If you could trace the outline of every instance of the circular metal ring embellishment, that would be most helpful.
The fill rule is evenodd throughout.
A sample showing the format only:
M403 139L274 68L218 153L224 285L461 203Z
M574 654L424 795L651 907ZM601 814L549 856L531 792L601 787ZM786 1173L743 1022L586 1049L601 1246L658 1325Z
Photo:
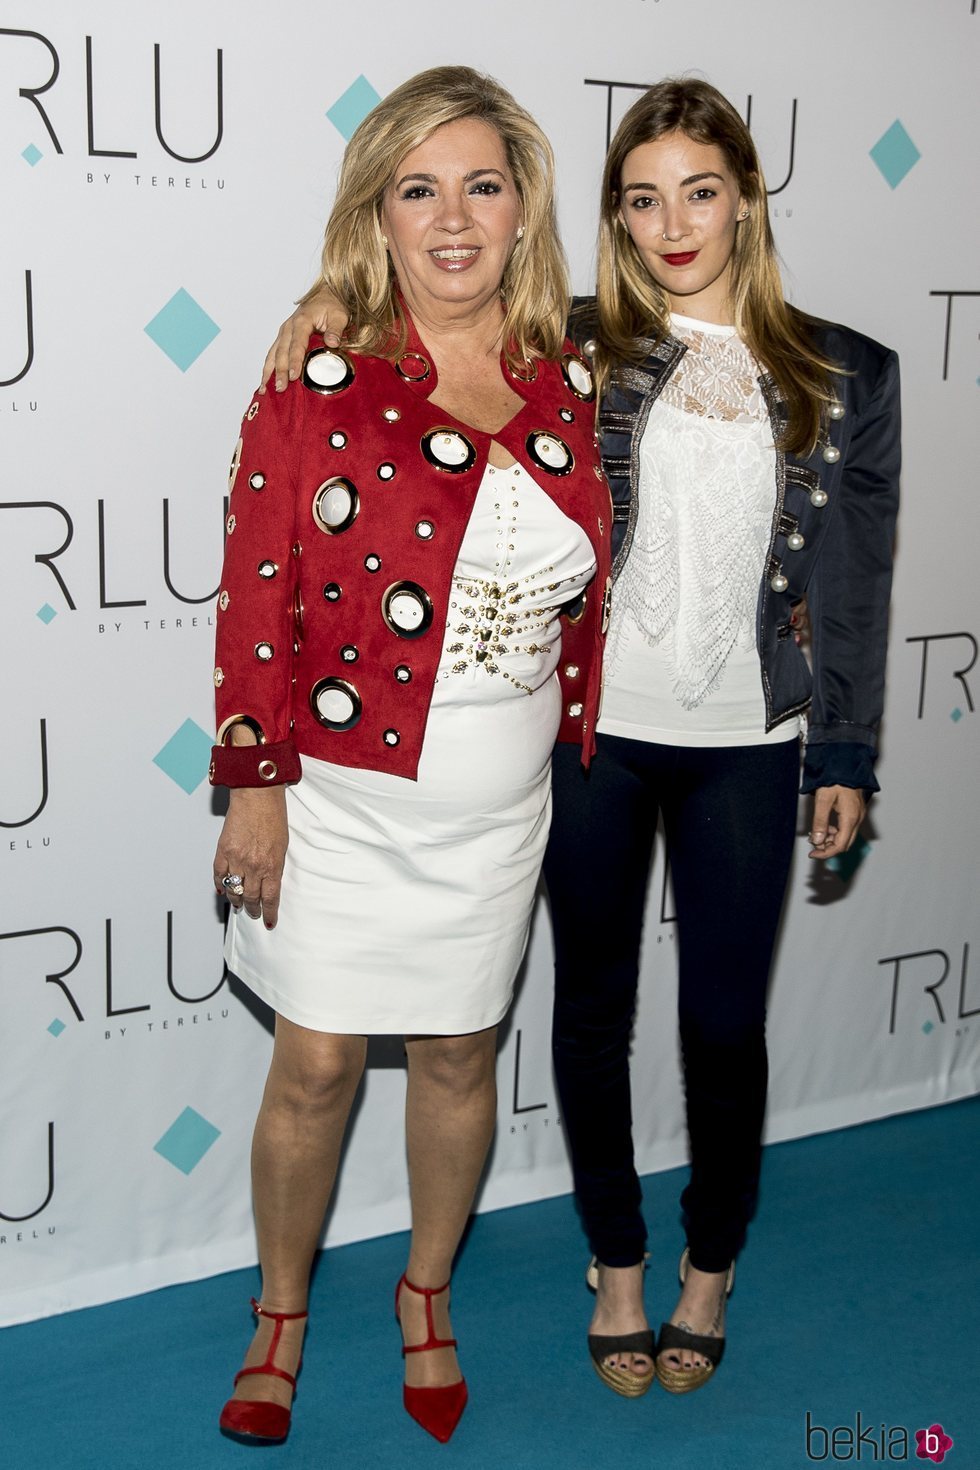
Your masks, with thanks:
M396 361L394 365L396 371L403 380L410 382L423 382L431 375L431 365L422 354L410 352L405 354Z
M477 458L477 452L473 444L461 433L451 428L440 427L428 431L420 441L422 453L427 462L436 468L454 474L466 472L473 467Z
M574 467L574 457L568 445L557 435L543 430L536 430L529 434L526 440L526 449L533 462L541 469L554 476L564 476L571 472Z
M407 580L390 585L382 597L381 607L382 615L387 626L396 636L408 639L418 638L427 632L433 622L434 612L431 596L418 584Z
M321 484L315 493L312 505L312 517L319 529L330 535L337 535L349 529L358 515L360 506L358 493L353 483L344 477L335 476Z
M310 691L309 704L314 718L327 729L342 732L353 728L361 718L362 702L356 687L347 680L336 677L327 677L318 681Z
M585 614L588 598L587 588L576 598L567 604L564 610L569 624L576 625L581 621Z
M235 725L242 724L252 731L258 744L263 746L266 742L266 736L261 726L254 718L243 713L239 713L228 717L221 725L217 732L216 739L216 744L223 745L229 732Z
M315 349L307 355L303 366L302 379L304 386L322 395L336 394L348 388L354 379L355 371L350 359L341 351L325 348Z
M234 450L229 470L229 476L228 489L229 493L233 490L240 465L243 448L243 439L239 437Z
M512 377L519 382L527 384L535 382L538 376L538 366L535 360L526 359L523 365L523 370L518 370L516 366L508 364L508 369Z
M590 402L595 399L595 385L592 371L584 360L574 354L563 354L560 364L563 378L568 388L579 401Z

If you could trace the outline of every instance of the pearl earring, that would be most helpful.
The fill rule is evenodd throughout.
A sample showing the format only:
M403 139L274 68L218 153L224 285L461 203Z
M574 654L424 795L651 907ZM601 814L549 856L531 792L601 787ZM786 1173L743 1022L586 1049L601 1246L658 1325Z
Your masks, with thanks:
M525 232L525 228L523 224L518 227L516 237L518 241L523 238Z
M386 235L382 234L381 237L381 241L386 250L388 246L388 240Z

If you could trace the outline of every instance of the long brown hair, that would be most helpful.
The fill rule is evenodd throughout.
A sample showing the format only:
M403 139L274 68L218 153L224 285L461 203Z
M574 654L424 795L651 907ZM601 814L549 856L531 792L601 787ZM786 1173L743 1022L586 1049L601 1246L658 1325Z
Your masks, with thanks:
M807 318L786 304L768 214L766 189L756 149L745 123L724 96L710 84L694 78L668 78L647 90L625 114L610 145L605 164L601 200L597 287L599 326L597 365L603 383L617 362L637 360L644 354L636 339L665 337L671 328L668 294L653 280L621 220L621 174L626 157L635 148L676 131L701 144L718 146L724 156L749 215L738 223L732 261L731 303L735 328L762 367L771 374L785 402L788 416L779 445L792 453L810 453L819 438L826 406L836 398L831 377L837 366L817 350L806 328Z
M400 160L445 124L472 117L492 126L501 137L523 210L524 233L506 266L501 286L505 310L501 335L513 367L537 356L556 359L562 348L569 302L567 269L557 230L554 197L554 161L551 146L537 123L496 80L465 66L441 66L416 75L391 92L364 119L350 139L343 159L335 202L326 227L321 278L301 300L306 301L325 284L350 314L347 340L354 349L385 355L401 350L405 335L394 270L383 244L380 220L383 197Z

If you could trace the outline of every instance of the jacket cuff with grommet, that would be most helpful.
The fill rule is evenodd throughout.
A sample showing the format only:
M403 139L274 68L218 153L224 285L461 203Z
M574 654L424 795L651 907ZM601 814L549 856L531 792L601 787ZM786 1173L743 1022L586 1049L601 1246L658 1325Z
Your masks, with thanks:
M212 758L209 770L209 784L231 787L252 787L256 788L294 783L300 780L302 774L300 757L292 741L283 741L271 744L235 746L215 745L212 749Z

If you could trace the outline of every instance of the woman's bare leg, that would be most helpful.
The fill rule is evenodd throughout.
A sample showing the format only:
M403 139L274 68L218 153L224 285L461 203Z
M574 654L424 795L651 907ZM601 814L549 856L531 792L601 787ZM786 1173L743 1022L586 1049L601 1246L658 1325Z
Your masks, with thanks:
M253 1195L263 1287L261 1303L268 1311L292 1313L306 1311L310 1270L335 1178L346 1124L365 1063L366 1037L316 1032L277 1017L274 1053L253 1137L252 1158ZM291 1404L292 1391L286 1381L270 1375L251 1375L238 1383L234 1397ZM278 1367L295 1374L300 1357L306 1322L285 1322L275 1359ZM246 1367L264 1362L275 1324L262 1317L245 1359Z
M439 1287L449 1281L455 1254L467 1221L493 1133L496 1114L496 1027L462 1036L407 1038L408 1082L406 1125L412 1208L412 1239L406 1274L416 1286ZM442 1349L406 1357L406 1383L417 1388L458 1382L460 1374L454 1349ZM418 1345L426 1339L425 1301L421 1296L403 1290L399 1303L405 1343ZM451 1337L448 1292L432 1300L436 1336Z

